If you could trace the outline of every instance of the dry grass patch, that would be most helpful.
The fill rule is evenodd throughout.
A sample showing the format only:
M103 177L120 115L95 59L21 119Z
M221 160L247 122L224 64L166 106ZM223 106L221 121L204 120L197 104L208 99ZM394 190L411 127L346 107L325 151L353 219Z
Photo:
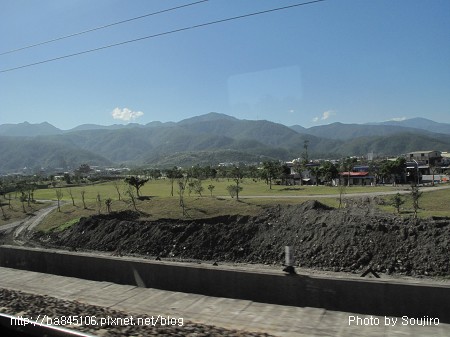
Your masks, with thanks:
M0 211L0 226L24 219L35 214L35 212L41 209L49 206L49 203L45 202L30 202L30 207L26 201L24 205L17 199L12 199L10 208L8 204L8 200L2 199L0 201L2 204L3 211ZM25 213L23 208L23 207L25 208Z
M313 200L315 197L307 198L245 198L237 200L231 198L211 197L207 196L201 197L185 197L184 201L186 209L186 215L184 215L179 203L179 197L176 196L172 197L154 197L147 200L138 200L136 206L141 215L141 220L176 219L197 219L228 215L255 216L259 214L266 208L278 205L297 205L309 200ZM98 205L95 201L91 201L87 203L88 208L86 210L80 205L73 206L69 201L61 207L61 212L54 210L48 215L36 229L43 231L62 230L76 223L82 217L86 217L99 214ZM133 210L133 205L127 200L113 200L110 211L115 212L127 210ZM321 198L320 202L332 207L338 207L338 202L336 198ZM99 213L106 214L106 207L103 203Z
M186 209L185 217L180 206L178 197L168 197L158 198L156 197L149 200L138 200L136 206L141 215L141 219L146 220L169 219L190 219L207 218L224 215L257 215L261 210L261 206L256 203L245 200L240 200L210 197L185 197L184 201ZM98 204L92 201L86 204L89 208L85 209L81 206L74 206L70 203L61 206L61 212L54 210L46 217L36 229L42 231L62 230L77 222L82 217L86 217L99 214ZM116 201L112 201L111 211L115 212L134 209L132 204L127 201ZM103 203L99 213L107 214L106 207Z

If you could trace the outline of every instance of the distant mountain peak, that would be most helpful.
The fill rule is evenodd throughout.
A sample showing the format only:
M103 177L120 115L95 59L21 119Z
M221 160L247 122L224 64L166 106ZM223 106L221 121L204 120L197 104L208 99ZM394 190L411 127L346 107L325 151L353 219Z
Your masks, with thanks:
M182 124L184 124L202 122L210 121L227 120L237 121L238 119L234 117L221 113L214 112L210 112L210 113L205 114L185 119L177 123Z
M423 117L416 117L397 121L395 120L388 121L377 123L371 123L377 125L390 125L399 126L424 130L437 133L450 134L450 124L437 122Z
M424 148L443 151L450 149L450 130L445 132L450 124L438 123L420 118L393 123L372 125L335 123L307 128L297 126L297 131L284 125L265 120L244 120L220 113L213 112L178 122L153 122L143 125L134 123L105 126L86 124L70 130L62 131L45 122L38 124L25 123L0 125L0 171L14 172L24 167L76 167L85 162L106 165L110 163L130 163L138 165L145 163L153 166L166 165L170 167L200 163L215 165L226 160L259 162L268 158L286 160L299 157L303 151L305 140L309 141L309 155L321 158L333 158L350 155L363 155L370 152L386 155L396 155ZM403 123L419 123L422 128L431 126L442 131L437 133L421 130L417 127L407 127ZM30 139L36 135L40 135L35 139Z
M21 123L15 124L6 124L0 125L0 135L7 136L13 136L30 137L40 135L53 135L62 133L62 130L59 129L47 122L37 123L30 123L27 121Z

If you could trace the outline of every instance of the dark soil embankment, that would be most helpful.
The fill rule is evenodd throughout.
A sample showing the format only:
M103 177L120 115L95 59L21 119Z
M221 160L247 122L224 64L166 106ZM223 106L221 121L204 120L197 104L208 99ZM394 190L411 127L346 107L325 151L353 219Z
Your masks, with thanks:
M36 233L34 239L47 246L54 246L103 251L115 251L125 254L139 254L174 258L257 263L282 264L284 259L284 245L294 246L296 261L298 266L338 271L360 271L370 266L380 272L435 276L450 275L449 263L450 243L450 220L423 220L415 221L377 212L371 205L370 200L354 203L345 209L331 209L316 201L309 201L300 205L270 208L257 217L229 216L198 220L173 220L141 221L131 212L82 218L79 223L60 233L44 234Z

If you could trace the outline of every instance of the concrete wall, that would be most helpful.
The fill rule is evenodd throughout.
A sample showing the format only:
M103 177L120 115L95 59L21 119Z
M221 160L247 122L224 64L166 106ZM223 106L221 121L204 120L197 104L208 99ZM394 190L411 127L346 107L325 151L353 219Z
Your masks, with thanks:
M0 266L93 280L135 285L168 290L201 294L212 296L245 299L259 302L286 305L324 308L330 310L345 311L355 313L416 318L426 317L437 318L442 322L450 323L450 285L418 284L407 282L397 282L369 279L349 279L296 275L292 276L279 272L252 272L219 267L152 261L142 259L110 257L83 253L75 253L7 246L0 246Z

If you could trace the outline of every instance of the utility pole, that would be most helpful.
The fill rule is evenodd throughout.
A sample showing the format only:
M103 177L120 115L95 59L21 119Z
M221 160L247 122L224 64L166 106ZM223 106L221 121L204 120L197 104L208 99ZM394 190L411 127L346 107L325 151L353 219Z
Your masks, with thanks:
M418 187L419 184L419 166L418 162L414 159L411 159L416 163L416 168L417 181L416 183Z
M309 140L305 140L304 143L304 148L305 150L304 155L304 159L306 165L309 161L308 154L308 150Z

